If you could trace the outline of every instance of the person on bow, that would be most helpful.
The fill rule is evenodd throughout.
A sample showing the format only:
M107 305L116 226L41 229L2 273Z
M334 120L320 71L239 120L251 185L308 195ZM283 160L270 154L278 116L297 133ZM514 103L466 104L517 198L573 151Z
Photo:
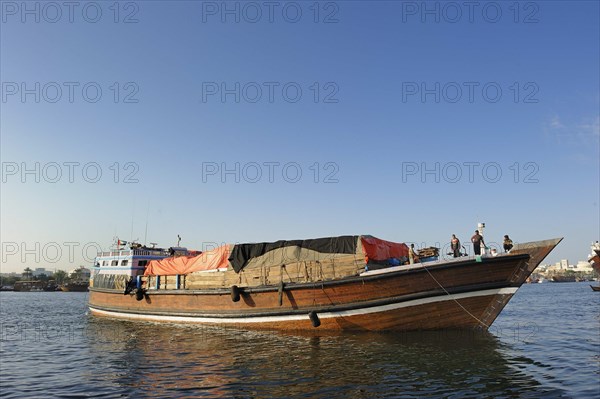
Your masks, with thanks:
M452 248L454 258L460 257L460 246L461 248L460 240L454 235L456 234L452 234L451 243L451 250Z
M503 248L505 252L509 252L513 247L513 242L509 237L508 235L504 235L503 246Z
M409 248L409 252L408 254L409 260L409 264L415 264L413 263L420 261L418 260L418 256L415 252L414 248L414 244L411 244Z
M475 255L481 255L481 244L483 244L485 248L485 243L482 235L479 234L479 230L475 230L475 234L471 237L471 241L473 245Z

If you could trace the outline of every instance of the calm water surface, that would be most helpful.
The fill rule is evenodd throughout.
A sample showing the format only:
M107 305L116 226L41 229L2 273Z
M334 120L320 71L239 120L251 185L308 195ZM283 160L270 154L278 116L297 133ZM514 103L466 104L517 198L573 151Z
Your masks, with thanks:
M250 332L218 328L112 320L87 315L87 293L0 293L0 398L45 397L183 397L256 398L416 398L420 397L477 398L600 398L600 292L593 292L587 283L527 284L521 288L488 332L445 331L394 334L348 333L313 335L286 334L275 332Z

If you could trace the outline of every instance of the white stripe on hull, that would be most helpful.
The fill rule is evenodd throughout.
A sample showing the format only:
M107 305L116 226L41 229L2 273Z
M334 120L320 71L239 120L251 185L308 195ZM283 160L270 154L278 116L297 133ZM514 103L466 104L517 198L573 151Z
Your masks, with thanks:
M225 324L266 323L270 323L305 320L309 320L308 313L295 315L267 316L241 317L220 318L214 317L174 316L130 313L111 311L96 309L90 304L90 310L94 313L101 315L124 318L153 321L196 323ZM323 312L316 311L320 319L357 316L389 311L404 308L439 302L457 300L474 297L496 295L513 295L518 289L511 286L511 288L492 289L465 293L446 295L413 300L397 303L371 307L343 311Z

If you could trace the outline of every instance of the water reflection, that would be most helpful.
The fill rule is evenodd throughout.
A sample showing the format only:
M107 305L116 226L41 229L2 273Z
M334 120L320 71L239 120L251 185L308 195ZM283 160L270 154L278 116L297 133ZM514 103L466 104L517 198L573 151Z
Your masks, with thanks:
M562 397L563 391L543 387L537 381L514 365L515 360L503 356L500 342L489 333L470 331L446 331L385 334L377 333L353 334L285 334L274 332L256 332L206 327L144 323L97 318L89 318L86 336L89 341L90 355L99 369L89 371L89 378L106 384L109 380L121 387L122 392L150 397L168 396L225 397L243 398L262 397L306 397L315 398L346 397L358 398L420 396L424 395L470 397L537 397L541 396ZM520 363L533 360L520 358Z
M492 334L460 331L449 331L391 334L324 334L317 330L310 334L285 334L273 332L249 332L202 327L132 322L86 316L87 293L0 293L0 397L5 398L41 397L202 397L237 398L308 397L312 398L439 397L600 397L600 343L598 336L600 296L590 290L587 284L565 283L555 285L533 284L522 287L493 325Z

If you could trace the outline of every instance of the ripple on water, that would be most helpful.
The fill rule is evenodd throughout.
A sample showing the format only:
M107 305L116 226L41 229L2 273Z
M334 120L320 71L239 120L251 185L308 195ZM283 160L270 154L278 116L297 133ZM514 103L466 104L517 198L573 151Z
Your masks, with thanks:
M527 285L518 292L488 333L452 331L387 334L292 334L244 331L207 327L133 322L87 316L87 295L80 293L0 293L1 336L0 345L0 370L1 396L8 398L37 397L176 397L245 398L268 397L321 398L343 397L360 398L415 397L480 398L599 397L600 338L598 309L600 295L577 284Z

